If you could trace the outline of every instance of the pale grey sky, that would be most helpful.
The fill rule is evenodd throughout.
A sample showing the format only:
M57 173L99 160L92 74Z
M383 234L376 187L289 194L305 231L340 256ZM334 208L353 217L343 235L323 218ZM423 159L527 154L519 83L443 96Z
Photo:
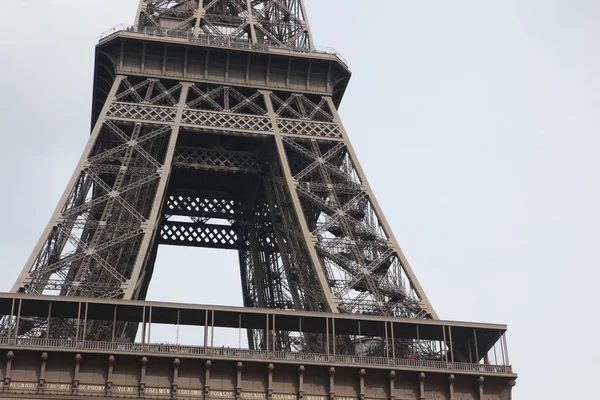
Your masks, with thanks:
M456 0L406 1L306 0L316 44L335 47L347 58L354 74L340 112L378 199L396 235L440 317L444 319L508 323L511 360L520 376L515 392L516 400L559 400L593 397L592 384L600 374L599 275L597 253L600 234L599 152L600 148L600 2L596 0ZM88 136L94 47L102 30L133 20L137 0L22 0L3 3L0 30L0 150L1 209L5 210L0 238L0 292L9 290L49 218L80 155ZM149 297L153 299L205 303L242 304L235 253L165 248L161 250ZM197 281L183 278L183 271L196 277Z

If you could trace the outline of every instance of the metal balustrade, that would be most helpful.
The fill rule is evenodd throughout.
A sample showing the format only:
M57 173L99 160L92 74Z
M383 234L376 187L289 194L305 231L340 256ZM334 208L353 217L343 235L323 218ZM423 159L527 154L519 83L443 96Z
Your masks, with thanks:
M353 355L340 355L278 351L255 350L232 348L221 348L167 344L153 344L83 341L57 339L27 338L10 339L6 337L0 337L0 347L21 348L27 348L78 349L96 351L135 352L149 354L188 356L203 356L254 360L307 362L312 363L332 363L344 365L366 365L435 370L447 370L501 374L512 374L512 367L507 365L500 365L448 362L444 361L395 358Z
M336 49L329 47L318 47L312 50L278 46L274 43L253 44L249 39L239 38L234 38L227 36L208 35L203 32L196 38L191 30L163 30L145 27L141 29L136 29L133 25L121 24L110 29L102 33L100 37L101 41L115 34L122 32L154 37L178 39L183 39L193 43L231 48L258 50L262 50L267 51L272 50L283 51L291 53L312 53L333 55L346 66L349 66L347 61Z

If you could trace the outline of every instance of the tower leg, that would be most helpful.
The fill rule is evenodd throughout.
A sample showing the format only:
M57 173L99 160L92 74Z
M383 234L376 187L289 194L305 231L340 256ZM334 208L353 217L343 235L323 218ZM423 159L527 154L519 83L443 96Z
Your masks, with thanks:
M144 285L147 261L155 252L155 241L179 130L180 123L189 84L172 83L168 88L156 79L138 79L133 85L127 77L119 75L115 80L78 165L51 220L12 290L14 292L78 296L138 298Z

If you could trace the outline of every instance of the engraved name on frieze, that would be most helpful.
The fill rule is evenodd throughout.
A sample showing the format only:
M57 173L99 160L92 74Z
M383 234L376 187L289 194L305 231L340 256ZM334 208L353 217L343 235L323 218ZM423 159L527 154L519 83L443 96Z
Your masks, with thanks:
M47 390L71 390L71 385L69 384L59 384L51 383L47 383L44 385L44 389Z
M147 388L149 387L145 388L145 393L148 394L168 395L172 394L171 393L171 389L163 388Z
M243 392L242 392L241 394L241 398L244 399L265 399L267 394L263 393Z
M273 400L295 400L297 399L297 395L291 394L273 394L272 397Z
M136 387L127 387L119 386L115 388L116 392L123 393L133 393L137 392L138 388Z
M306 400L322 400L327 399L327 396L309 395L305 396L304 396Z
M89 385L83 384L85 385L79 385L78 387L79 391L97 392L101 392L105 391L105 386L103 385Z
M234 396L234 392L230 391L215 391L211 390L209 393L210 397L223 398L233 398Z
M9 388L12 389L37 389L38 387L38 383L29 383L15 382L11 382Z
M192 389L178 389L177 392L178 395L183 396L192 396L201 397L203 396L203 392L202 390Z

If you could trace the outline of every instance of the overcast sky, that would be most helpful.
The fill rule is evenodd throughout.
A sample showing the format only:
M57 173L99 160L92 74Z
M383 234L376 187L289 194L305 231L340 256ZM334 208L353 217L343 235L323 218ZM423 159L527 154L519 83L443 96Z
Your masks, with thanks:
M306 0L316 44L336 47L347 58L354 75L341 108L342 117L378 199L402 247L441 319L507 323L512 364L520 375L514 398L528 400L558 400L593 397L600 370L599 269L600 190L599 185L600 153L600 0L462 0L410 1ZM75 166L88 137L94 48L101 32L117 24L133 22L137 0L22 0L3 3L0 30L0 160L1 208L4 212L0 237L0 291L8 291L45 226ZM236 253L166 248L161 250L149 299L242 305Z

